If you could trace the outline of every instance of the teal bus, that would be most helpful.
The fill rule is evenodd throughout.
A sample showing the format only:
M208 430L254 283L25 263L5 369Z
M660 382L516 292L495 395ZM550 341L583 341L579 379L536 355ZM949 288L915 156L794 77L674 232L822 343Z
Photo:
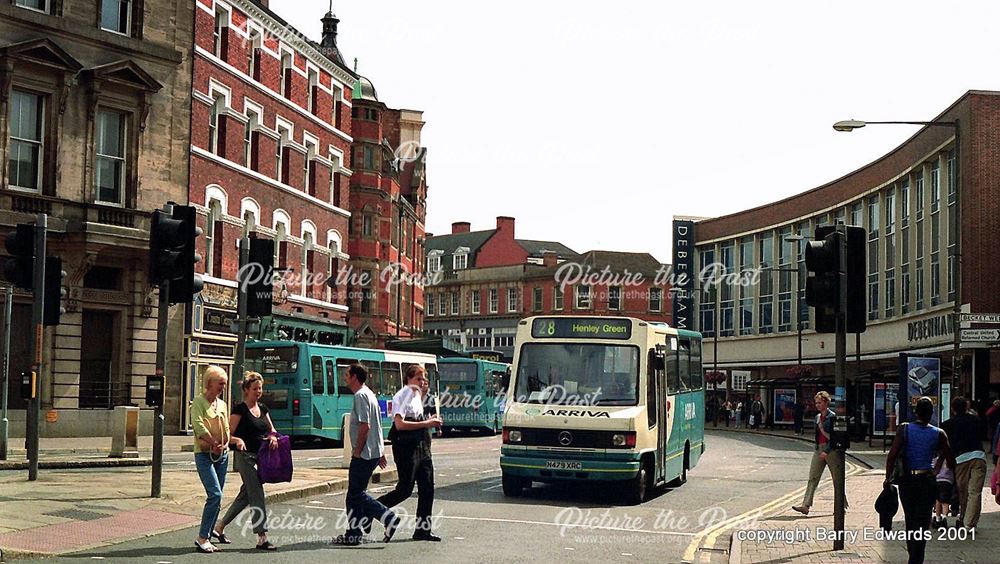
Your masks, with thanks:
M704 452L705 403L701 334L669 327L665 324L624 317L545 316L520 320L516 337L512 379L505 409L500 463L504 495L517 497L534 482L618 482L625 502L641 504L658 485L681 486Z
M472 358L439 358L438 367L441 396L441 414L443 421L443 429L449 432L456 430L478 430L496 434L501 428L510 364Z
M382 421L383 434L387 435L391 422L392 397L401 387L402 375L410 364L420 364L426 369L432 388L436 388L436 356L428 354L325 345L288 341L262 341L247 343L246 356L246 368L260 373L264 380L264 391L261 401L269 408L272 420L278 432L296 438L318 438L341 442L354 397L346 383L345 376L350 365L359 364L367 369L369 374L367 385L378 398Z

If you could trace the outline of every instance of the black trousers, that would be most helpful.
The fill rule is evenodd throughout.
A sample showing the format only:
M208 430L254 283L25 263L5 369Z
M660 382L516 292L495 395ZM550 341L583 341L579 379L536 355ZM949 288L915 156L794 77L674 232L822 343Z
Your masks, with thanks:
M899 486L899 494L905 517L905 527L907 531L927 531L923 534L930 534L932 513L936 496L936 483L934 474L920 474L907 477ZM922 564L924 559L926 540L917 540L907 536L907 550L909 554L909 564Z
M394 460L398 473L398 480L394 489L376 500L390 509L409 498L413 494L414 484L418 489L417 519L416 528L417 532L431 532L431 520L434 492L434 472L429 443L423 442L413 446L393 444L392 448Z

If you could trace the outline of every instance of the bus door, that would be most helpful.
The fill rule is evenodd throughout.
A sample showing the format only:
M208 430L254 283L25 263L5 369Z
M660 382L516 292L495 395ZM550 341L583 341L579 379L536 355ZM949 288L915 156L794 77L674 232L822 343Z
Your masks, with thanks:
M327 415L328 403L326 400L324 359L318 355L312 355L310 358L311 376L310 414L311 427L314 435L322 434L323 422Z
M655 425L657 437L656 441L655 470L654 481L666 480L667 434L667 387L664 367L665 357L665 350L662 346L658 347L649 351L649 366L647 372L647 422L650 428Z

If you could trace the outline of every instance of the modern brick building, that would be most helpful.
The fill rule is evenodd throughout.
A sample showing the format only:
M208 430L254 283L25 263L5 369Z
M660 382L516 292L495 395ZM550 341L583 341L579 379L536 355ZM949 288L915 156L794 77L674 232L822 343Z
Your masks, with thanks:
M143 403L146 377L154 374L156 333L156 292L147 281L149 213L168 201L187 202L191 79L190 46L194 5L189 2L106 0L94 2L67 2L63 0L13 0L0 4L0 154L5 162L0 172L0 230L4 235L17 223L33 223L37 213L48 214L47 255L62 257L68 293L60 326L45 329L39 390L43 415L39 430L42 436L98 436L112 433L111 406ZM31 296L17 290L14 301L8 403L11 409L12 437L23 433L24 405L17 376L31 367ZM180 340L168 354L178 357Z
M597 251L580 254L558 242L517 239L515 235L515 218L498 216L496 230L472 231L468 222L453 222L451 235L428 237L427 271L434 284L426 288L427 332L445 338L463 351L499 351L508 363L513 357L516 328L520 319L535 315L633 316L652 321L670 322L668 287L656 283L657 272L666 269L649 254Z
M350 260L345 251L351 214L348 210L350 176L352 87L357 77L346 65L336 43L338 19L330 12L323 19L323 37L319 43L307 39L268 8L267 2L248 0L196 0L191 123L191 165L190 202L198 208L205 235L202 267L206 288L188 311L183 361L185 374L180 389L167 394L180 399L180 409L166 409L176 423L187 421L185 406L201 389L201 375L208 364L232 365L237 338L230 327L236 313L236 277L239 261L238 242L244 234L275 240L275 265L289 269L283 282L274 286L274 315L264 319L255 338L276 338L335 344L347 341L347 283L329 287L326 280Z
M353 174L350 180L350 208L353 215L348 249L351 256L349 287L349 323L358 346L382 348L391 339L410 339L421 332L424 324L423 285L421 279L423 275L427 186L426 179L426 150L421 144L421 131L424 124L421 111L392 109L379 100L373 84L366 77L361 77L352 92Z
M792 236L811 238L815 228L840 221L867 229L867 330L859 339L848 334L848 398L859 417L862 404L870 419L875 385L899 382L899 354L904 353L940 358L943 383L951 384L955 342L955 312L1000 313L1000 271L991 240L1000 228L1000 145L995 134L1000 118L1000 92L969 91L932 120L946 123L922 128L900 146L848 175L781 201L721 217L694 222L697 269L719 262L729 273L762 269L760 283L744 286L723 284L718 292L703 291L692 294L691 303L699 312L696 328L705 335L705 365L742 376L734 387L740 389L749 375L751 393L761 393L769 403L775 388L795 388L808 401L816 389L833 386L834 335L811 331L812 311L804 302L803 242ZM983 401L1000 389L997 342L977 342L961 340L953 395L963 394Z

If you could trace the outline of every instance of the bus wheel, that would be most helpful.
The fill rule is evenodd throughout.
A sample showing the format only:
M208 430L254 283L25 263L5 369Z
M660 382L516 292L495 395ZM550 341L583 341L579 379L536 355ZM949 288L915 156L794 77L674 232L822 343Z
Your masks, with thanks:
M627 493L629 505L638 505L647 499L649 490L649 477L647 461L644 459L636 476L628 482L628 488Z
M682 471L679 477L674 479L668 483L668 487L675 488L680 486L687 482L687 471L689 467L689 456L690 448L689 444L686 444L684 454Z
M530 481L524 479L520 477L511 475L504 473L502 476L502 489L505 496L510 497L520 497L524 489L530 486Z

